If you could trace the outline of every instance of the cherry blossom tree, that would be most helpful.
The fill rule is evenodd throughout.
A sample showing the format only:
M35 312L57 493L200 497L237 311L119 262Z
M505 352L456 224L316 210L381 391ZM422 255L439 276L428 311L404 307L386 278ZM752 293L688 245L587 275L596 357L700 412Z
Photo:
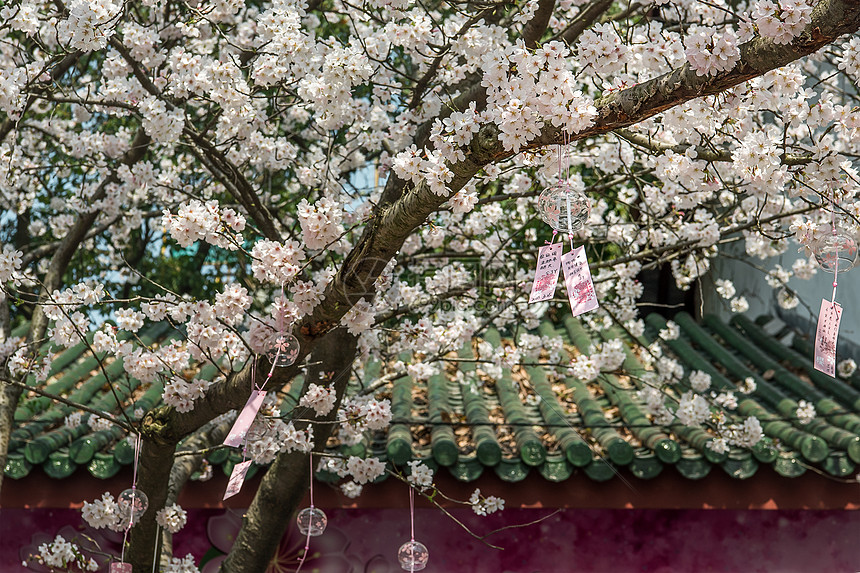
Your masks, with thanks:
M224 571L263 571L307 489L308 454L333 436L345 443L389 422L388 404L375 393L404 373L423 379L443 371L446 358L490 325L516 333L535 327L548 306L527 304L537 246L552 236L535 212L535 196L562 177L591 196L591 217L574 240L586 245L601 307L583 318L592 331L618 326L634 337L642 333L640 271L668 264L681 290L705 276L724 242L742 240L749 256L763 259L816 239L836 212L850 228L860 214L858 191L860 44L860 2L853 0L654 1L410 2L406 0L185 1L23 0L3 5L0 51L0 181L5 375L0 402L0 467L4 466L13 414L22 392L42 391L51 366L38 350L48 340L61 349L86 341L99 356L123 359L124 372L144 385L163 384L163 406L129 415L122 397L104 419L143 439L138 484L152 507L135 526L128 555L136 570L150 570L157 524L169 532L185 519L175 497L203 456L176 456L178 443L193 452L218 443L255 383L275 392L301 382L301 415L253 427L248 450L256 460L270 463ZM502 354L486 349L487 374L543 352L581 378L621 367L622 352L610 344L569 361L557 340L525 334ZM707 403L692 393L669 412L659 384L679 374L670 357L652 357L657 389L644 396L656 420L674 415L687 424L707 423ZM769 280L786 307L797 303L789 282L815 274L815 263L803 259L791 269L770 268ZM285 328L295 334L301 348L294 365L272 369L267 351ZM753 418L742 428L710 428L717 443L753 444L761 432ZM355 488L382 470L376 461L354 459L339 466ZM169 324L177 340L154 348L140 334L155 323ZM369 357L384 365L371 385L345 400L347 384L363 381ZM214 383L183 375L192 364L218 367ZM725 280L714 285L738 312L746 303ZM104 499L84 512L107 525ZM11 327L29 323L25 337L12 338ZM550 304L567 313L562 293ZM699 372L693 387L708 388ZM494 505L475 497L482 511Z

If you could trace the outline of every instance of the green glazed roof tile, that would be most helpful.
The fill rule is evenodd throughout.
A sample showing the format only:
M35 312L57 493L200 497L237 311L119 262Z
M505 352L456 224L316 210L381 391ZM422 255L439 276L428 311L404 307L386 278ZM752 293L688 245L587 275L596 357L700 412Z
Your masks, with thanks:
M852 382L834 379L812 369L809 356L780 342L788 326L736 317L728 325L708 316L701 325L683 312L675 317L682 334L675 340L659 340L657 334L667 323L658 315L646 317L645 345L658 340L665 354L678 359L686 374L666 387L675 400L691 389L687 375L696 369L710 374L714 392L734 391L738 403L736 410L722 410L726 423L740 423L746 415L758 417L766 437L750 450L735 448L720 453L711 447L716 436L712 427L686 427L676 420L666 427L654 422L639 392L652 374L627 343L627 333L616 329L592 333L570 316L554 322L547 317L529 334L563 340L562 364L597 343L620 339L625 342L623 367L587 383L570 375L566 368L550 365L542 358L523 358L520 365L503 364L498 379L487 378L471 342L448 356L447 366L425 381L403 376L387 386L392 402L393 424L386 430L366 434L354 445L330 442L330 452L342 455L376 455L391 468L407 474L407 461L422 460L439 472L444 466L458 481L474 481L490 468L501 480L517 484L534 468L546 481L564 482L578 471L594 481L612 480L618 473L638 479L660 479L666 465L674 465L681 476L694 481L708 476L717 463L732 478L747 479L764 463L786 478L801 475L810 467L838 478L852 474L860 460L860 388ZM55 479L70 476L81 465L95 478L107 479L132 462L134 451L124 432L117 428L95 431L86 424L90 414L84 412L80 426L69 428L63 421L75 408L31 395L19 403L5 473L16 480L28 475L36 464ZM142 385L126 376L120 360L106 361L102 368L83 343L68 350L44 349L55 358L45 390L119 417L159 405L162 383ZM210 463L228 475L242 457L239 449L215 448L206 455ZM296 408L304 379L298 376L281 395L280 415L303 417ZM349 385L352 393L376 384L385 364L372 360L363 366L362 382ZM490 329L483 338L497 350L515 344L510 335ZM817 416L805 425L795 415L800 399L814 403ZM164 325L142 334L147 341L165 343L176 335ZM757 382L754 393L740 394L739 385L746 376ZM210 363L196 375L210 380L221 374ZM337 482L337 475L317 471L318 479ZM125 412L116 409L115 392L123 401ZM405 363L413 359L411 353L400 356ZM261 469L253 465L249 475Z

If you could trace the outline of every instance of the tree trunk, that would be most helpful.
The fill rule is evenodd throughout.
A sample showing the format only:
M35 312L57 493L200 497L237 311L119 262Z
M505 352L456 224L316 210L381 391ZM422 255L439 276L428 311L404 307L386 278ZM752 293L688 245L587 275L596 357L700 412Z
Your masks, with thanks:
M184 455L180 457L176 457L170 472L165 505L171 505L177 502L179 496L193 473L199 469L205 457L201 455ZM224 441L232 425L231 422L211 423L179 444L179 451L197 451L219 445ZM173 554L173 534L166 530L162 530L162 543L160 553L159 570L166 568Z
M301 452L279 453L263 478L258 491L243 520L243 524L236 541L221 570L230 573L264 572L275 554L283 536L308 490L309 478L309 455ZM331 379L335 386L337 397L336 405L330 413L322 418L320 423L313 423L315 451L323 451L335 425L326 422L334 420L347 386L358 340L341 326L322 339L312 355L311 363L321 363L309 369L303 392L312 381L319 381L319 372L334 373ZM294 417L312 417L314 412L297 409Z

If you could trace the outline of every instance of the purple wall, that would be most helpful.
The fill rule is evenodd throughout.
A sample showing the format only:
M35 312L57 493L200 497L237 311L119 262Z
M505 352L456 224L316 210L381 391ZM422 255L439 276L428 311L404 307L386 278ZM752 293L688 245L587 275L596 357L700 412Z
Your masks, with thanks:
M485 546L436 509L416 510L416 539L426 544L430 552L429 572L487 573L646 572L700 573L705 571L806 573L822 571L855 573L860 570L860 512L828 510L619 510L597 509L555 511L550 509L509 509L490 517L476 517L469 509L451 512L481 536L501 527L526 523L551 515L537 524L505 530L488 537L488 541L505 549L499 550ZM312 541L312 554L302 571L378 573L399 571L395 551L409 536L408 512L401 509L328 509L329 527L324 535ZM0 573L28 572L20 562L42 542L63 530L68 534L84 528L78 511L63 509L0 509ZM205 572L217 569L219 548L226 549L238 525L239 511L219 509L191 509L187 527L175 536L175 555L216 556ZM280 560L286 571L293 568L303 540L292 530L281 544ZM117 550L118 539L105 537L100 542Z

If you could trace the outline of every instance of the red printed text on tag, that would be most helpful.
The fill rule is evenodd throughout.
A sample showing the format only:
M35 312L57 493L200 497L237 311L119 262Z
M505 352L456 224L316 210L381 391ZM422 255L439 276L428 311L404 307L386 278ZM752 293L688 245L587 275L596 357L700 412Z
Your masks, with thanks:
M822 300L816 333L814 357L814 368L831 376L835 376L836 356L836 347L839 327L842 315L842 307L838 303Z
M577 316L581 314L595 309L599 306L588 264L584 249L581 245L561 258L564 275L565 283L573 316Z
M557 243L544 246L539 249L535 277L530 296L529 303L538 302L552 299L554 295L561 263L561 256L563 248L563 243Z

